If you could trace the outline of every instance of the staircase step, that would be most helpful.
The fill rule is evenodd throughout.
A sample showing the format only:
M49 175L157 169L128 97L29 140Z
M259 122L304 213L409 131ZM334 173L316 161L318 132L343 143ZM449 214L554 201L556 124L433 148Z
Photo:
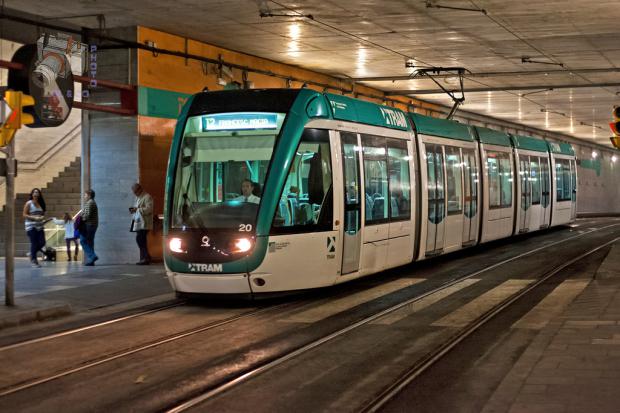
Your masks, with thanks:
M81 164L80 157L70 162L68 166L55 177L47 185L43 187L43 195L46 201L46 215L49 217L63 218L65 212L75 213L80 209L81 199ZM24 221L22 217L22 213L23 207L29 198L29 193L21 193L16 194L15 207L15 249L17 257L24 257L29 250L29 240L25 231ZM4 256L4 231L0 231L0 256ZM5 206L0 213L0 227L4 227L4 222L5 216ZM62 232L61 236L64 240L64 229L58 229Z

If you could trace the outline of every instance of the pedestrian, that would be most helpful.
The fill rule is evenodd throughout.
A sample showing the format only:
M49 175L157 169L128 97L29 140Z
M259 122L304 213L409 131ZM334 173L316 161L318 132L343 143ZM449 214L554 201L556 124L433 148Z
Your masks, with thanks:
M95 199L95 191L91 189L84 191L84 207L80 215L81 224L80 225L80 242L86 258L85 266L93 266L98 257L94 250L94 240L98 225L98 208Z
M54 221L55 224L64 226L65 232L65 238L67 255L68 261L72 261L71 250L71 241L75 244L74 260L77 261L78 257L79 249L79 232L76 231L74 227L74 220L71 215L66 211L62 220L56 219Z
M45 217L46 205L40 189L38 188L33 188L30 193L29 199L24 206L22 215L25 221L25 227L30 243L30 260L33 267L40 267L37 258L37 254L46 244L44 232Z
M145 191L139 183L132 184L132 191L136 197L134 206L129 208L132 218L131 231L136 232L136 242L140 251L140 260L135 265L150 265L151 257L148 250L148 243L147 241L148 233L153 227L153 200L150 194Z

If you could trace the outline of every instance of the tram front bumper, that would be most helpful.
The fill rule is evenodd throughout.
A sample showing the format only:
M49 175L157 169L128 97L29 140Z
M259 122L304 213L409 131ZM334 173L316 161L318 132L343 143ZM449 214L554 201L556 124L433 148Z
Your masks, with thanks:
M167 271L168 279L173 289L178 292L203 294L241 294L252 293L248 281L248 276L246 273L234 274L190 274Z

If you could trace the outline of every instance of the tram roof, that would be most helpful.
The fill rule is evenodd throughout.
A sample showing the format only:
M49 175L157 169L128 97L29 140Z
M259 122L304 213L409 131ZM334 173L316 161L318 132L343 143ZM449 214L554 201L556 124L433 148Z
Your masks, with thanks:
M460 140L467 141L473 141L474 139L471 133L469 126L450 120L426 116L413 113L409 113L418 133L435 136Z
M264 111L267 109L272 112L280 112L285 113L289 111L299 93L300 89L245 89L239 90L208 91L196 94L192 102L188 115L191 116L212 113L256 111Z
M474 128L476 131L480 142L484 144L488 144L495 145L511 147L512 143L510 137L507 133L479 126L475 126Z
M554 153L574 156L575 154L573 147L569 144L564 142L551 142L547 141L550 151Z
M399 109L370 102L352 98L345 96L326 93L324 96L330 104L334 119L344 120L348 121L401 130L409 130L410 127L406 119L406 114Z
M511 137L513 144L516 149L528 150L542 152L548 152L549 150L547 143L545 140L523 135L511 135Z

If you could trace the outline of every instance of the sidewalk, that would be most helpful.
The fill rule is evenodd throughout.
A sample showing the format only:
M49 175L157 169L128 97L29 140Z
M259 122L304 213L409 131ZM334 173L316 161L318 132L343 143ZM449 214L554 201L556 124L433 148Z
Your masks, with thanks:
M544 327L498 387L484 409L485 413L508 412L512 413L561 412L617 412L619 408L617 391L620 386L620 242L616 242L611 249L593 279L582 293L564 310L563 314Z
M16 258L15 263L15 307L4 306L4 296L0 308L0 329L87 311L163 295L162 301L175 297L165 276L163 265L159 264L147 266L125 265L104 265L87 267L77 262L41 262L42 268L32 268L27 258ZM4 288L4 258L0 258L0 277Z

